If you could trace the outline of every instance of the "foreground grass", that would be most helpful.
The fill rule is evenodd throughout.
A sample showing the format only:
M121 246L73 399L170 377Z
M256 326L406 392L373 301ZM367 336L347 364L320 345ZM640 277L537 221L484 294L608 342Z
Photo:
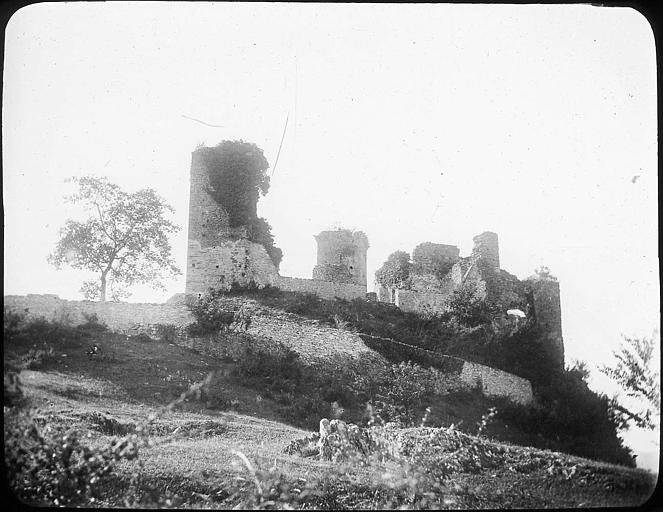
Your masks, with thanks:
M646 471L599 463L554 452L538 450L435 429L410 429L402 431L428 454L419 464L404 465L400 462L371 460L335 463L283 453L287 444L310 433L285 423L279 404L231 379L218 379L225 406L220 408L210 397L190 398L174 410L161 415L161 408L211 371L228 375L232 365L167 343L132 339L106 332L93 338L103 355L88 358L86 345L79 342L63 343L38 359L28 354L30 346L5 346L5 368L21 369L20 374L24 395L17 405L4 408L5 442L23 416L31 418L44 435L56 440L72 430L93 449L101 448L148 425L137 460L120 460L113 471L100 481L94 493L76 503L89 506L180 507L226 508L236 506L270 508L286 507L327 509L346 508L516 508L632 506L646 502L656 482ZM437 407L440 422L474 424L487 404L469 395L463 404L452 398ZM442 442L433 454L428 437L436 434ZM49 503L34 494L29 501L36 505ZM486 430L488 434L510 439L504 432ZM433 478L446 463L443 479Z
M281 423L240 413L197 409L190 403L188 411L174 411L157 419L150 427L151 446L142 447L138 460L121 462L114 473L105 481L93 504L101 506L122 506L126 504L127 488L132 485L133 505L148 505L161 497L180 507L230 507L242 502L242 496L256 492L252 476L236 453L242 452L255 467L264 470L264 483L284 482L290 493L304 489L311 483L321 494L310 493L301 503L290 503L303 508L381 508L399 482L390 481L390 472L397 475L397 469L384 465L350 466L285 454L283 450L291 440L305 436L307 432ZM557 453L497 443L465 436L471 442L462 456L451 447L445 456L465 460L480 447L476 454L480 465L466 465L448 476L435 491L431 505L443 508L518 508L631 506L645 502L653 490L654 478L644 471L590 461ZM129 399L118 387L104 380L85 378L61 372L24 370L21 374L25 396L21 411L29 408L37 424L55 434L76 428L92 447L108 444L120 433L127 432L159 411L159 406ZM495 454L488 464L482 457L485 449ZM116 421L110 425L99 421L99 414ZM5 408L5 422L12 420L13 411ZM137 471L140 475L139 485L131 478ZM424 434L426 429L409 429Z

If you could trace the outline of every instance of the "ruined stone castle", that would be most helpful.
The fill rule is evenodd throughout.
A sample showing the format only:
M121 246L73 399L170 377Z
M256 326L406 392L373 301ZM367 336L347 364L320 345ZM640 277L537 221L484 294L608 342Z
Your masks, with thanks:
M185 294L177 294L164 304L144 304L117 302L68 301L52 295L5 296L5 305L33 318L66 319L76 325L85 322L89 315L95 315L111 329L128 334L145 333L155 337L159 326L169 325L183 331L194 319L186 304L186 299L198 297L210 289L228 289L235 283L242 285L275 286L282 290L313 293L322 298L379 300L412 312L440 312L446 310L448 298L461 287L470 283L480 298L493 304L507 317L507 310L516 308L538 325L545 344L553 349L557 366L563 367L563 348L559 291L558 283L550 280L530 279L522 281L500 268L498 238L495 233L486 232L474 238L474 248L469 256L461 257L457 246L426 242L416 247L417 262L435 262L413 268L407 287L394 288L376 287L376 292L367 293L367 251L370 243L363 232L340 229L324 231L315 236L317 244L317 260L310 279L281 276L264 246L251 240L247 226L231 227L228 212L212 198L204 154L205 148L200 148L192 153ZM387 365L383 357L371 350L360 334L326 326L285 313L265 312L254 304L249 328L245 332L224 334L224 343L185 335L177 337L176 343L206 354L218 356L238 355L245 347L247 336L263 350L277 350L283 344L301 355L303 360L332 359L341 354L349 365L361 354ZM505 397L522 404L532 403L533 395L531 383L524 378L484 365L436 353L435 357L454 362L455 374L435 369L440 389L472 389L479 385L484 395Z
M271 285L287 291L310 292L327 299L340 298L346 299L365 298L367 290L367 274L366 255L369 244L365 234L342 229L322 232L315 237L318 245L317 263L313 270L311 279L294 278L281 275L262 245L249 239L247 227L242 226L231 228L228 212L210 196L208 174L203 153L207 148L200 148L192 153L186 280L185 295L200 296L211 288L218 289L229 289L233 283L240 285L254 283L259 286Z
M208 173L202 153L208 148L200 148L192 153L187 265L185 294L198 297L211 288L229 288L234 283L246 285L252 282L259 286L271 285L287 291L310 292L327 299L340 298L348 300L367 297L367 272L366 257L369 243L365 233L340 229L320 232L315 238L317 243L317 261L310 279L281 276L263 246L250 240L245 227L230 228L228 213L210 196ZM387 288L376 285L377 300L394 304L404 311L423 312L441 312L445 310L449 296L463 285L472 284L478 295L504 312L516 309L533 319L545 334L547 344L552 347L557 365L562 367L564 359L559 288L557 281L534 279L522 280L500 268L498 236L490 231L474 236L474 247L469 257L461 257L457 246L427 242L417 247L424 259L436 262L435 273L420 268L412 274L409 288Z
M393 303L404 311L421 312L443 312L447 307L448 299L456 290L469 285L478 299L487 301L506 316L508 310L533 319L545 339L541 340L551 347L555 363L560 369L564 362L559 283L553 280L532 277L522 281L515 276L500 268L498 234L491 232L485 232L474 237L474 248L469 256L461 258L459 248L452 245L425 243L414 249L425 252L423 259L437 261L436 272L414 268L411 274L409 288L387 288L377 283L375 284L378 301Z

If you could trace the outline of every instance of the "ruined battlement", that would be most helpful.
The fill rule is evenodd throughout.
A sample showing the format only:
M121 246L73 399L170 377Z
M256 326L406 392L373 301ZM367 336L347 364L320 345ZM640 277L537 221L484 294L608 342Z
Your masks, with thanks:
M505 316L508 309L519 309L530 314L544 336L544 342L550 347L556 365L562 369L564 364L564 349L562 333L559 282L543 279L529 279L522 282L515 276L500 268L498 234L487 231L473 237L474 247L469 257L460 257L456 246L427 242L418 245L413 252L413 264L407 288L390 290L376 283L376 293L379 301L393 303L404 311L441 313L447 310L450 296L462 287L470 285L477 298L487 301Z
M212 197L207 163L211 148L201 147L192 152L190 175L190 195L185 295L201 295L211 289L228 289L234 284L242 286L254 284L260 287L270 285L293 291L315 293L321 297L332 299L338 297L346 299L365 298L367 277L366 255L369 244L366 234L343 229L324 231L315 236L318 245L317 264L313 270L313 279L292 278L280 275L264 246L251 240L248 226L231 226L229 212ZM254 204L246 205L250 209L257 209L257 196Z

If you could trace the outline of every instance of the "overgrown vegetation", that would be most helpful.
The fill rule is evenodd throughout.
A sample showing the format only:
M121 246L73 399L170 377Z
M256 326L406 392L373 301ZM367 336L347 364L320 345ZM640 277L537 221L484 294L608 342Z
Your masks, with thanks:
M588 374L582 365L574 365L553 376L550 382L536 388L537 405L524 407L512 404L505 405L500 411L501 418L515 425L526 433L544 438L540 446L595 459L635 467L635 461L631 450L624 445L618 434L623 421L614 411L612 401L608 396L594 392L587 385Z
M269 165L261 149L254 143L224 140L212 148L201 148L209 179L210 187L209 192L213 199L227 211L231 227L247 226L250 239L263 245L278 270L282 258L282 250L274 246L274 240L269 223L263 218L257 216L257 204L259 197L267 194L270 183L266 172Z
M79 346L105 331L107 327L99 321L96 315L85 315L86 322L74 327L65 316L62 320L48 320L41 318L27 320L24 314L17 312L5 307L3 318L3 334L5 346L21 347L17 357L5 358L5 367L16 369L35 369L40 367L46 362L53 359L54 347L62 347Z
M303 365L296 355L285 351L280 355L252 352L231 365L209 356L203 363L198 354L167 344L141 343L107 331L90 317L84 329L63 325L58 336L56 326L38 322L39 329L15 314L5 314L5 355L11 359L31 345L25 332L52 341L57 361L25 374L24 382L5 371L5 395L13 390L15 400L5 400L5 460L10 487L20 500L33 505L182 508L446 508L565 506L639 503L646 498L652 484L642 472L600 466L559 454L492 443L493 422L499 422L479 395L448 398L426 396L428 373L418 365L405 363L393 366L382 376L358 368L349 373L345 360L330 361L327 373ZM304 433L286 425L259 419L276 404L291 412L286 423L301 424L316 430L322 417L356 418L380 437L367 457L360 453L334 463L283 454L283 447ZM451 413L476 402L477 414L465 420L470 431L486 437L465 436L453 428L399 428L382 424L377 415L377 398L371 414L362 407L370 397L385 397L401 417L400 425L419 424L425 411L415 411L413 404L433 402ZM88 343L107 350L115 344L120 352L116 365L90 364L81 349ZM157 410L151 398L155 382L161 382L161 390L171 389L180 397ZM263 397L250 418L234 411L251 405L244 384L249 383ZM173 377L184 370L200 384L182 387ZM207 410L205 402L217 399L214 409L233 410L230 414ZM131 394L120 396L109 378ZM201 382L208 363L214 372ZM311 389L312 382L323 382L318 389ZM172 326L160 330L174 335Z
M390 254L385 262L375 273L376 281L380 284L388 289L398 288L401 289L407 289L410 285L410 276L411 268L410 255L404 251L396 251Z
M434 379L430 371L410 362L402 362L390 366L386 378L378 390L375 403L375 411L385 421L392 422L405 427L415 426L417 422L422 419L417 415L423 406L433 402L435 388Z
M264 397L276 401L282 408L284 418L295 425L306 428L316 428L320 418L345 412L345 416L355 421L361 421L365 404L375 395L377 388L386 384L384 375L376 374L365 376L344 368L344 361L340 358L327 364L307 365L303 363L297 353L282 346L279 353L247 349L239 358L237 365L230 375L237 381L261 391Z
M431 400L427 380L421 378L428 367L436 367L447 373L460 372L460 367L453 368L456 360L445 356L449 354L502 369L532 381L538 405L528 407L510 406L500 413L502 418L522 430L532 445L557 449L580 455L626 464L632 464L631 452L622 445L618 436L619 422L611 400L590 390L576 369L558 372L551 363L553 355L533 322L499 317L487 310L485 304L477 299L471 288L458 290L450 302L450 309L443 314L423 316L404 312L388 304L363 301L323 300L314 295L280 291L269 287L264 289L235 287L228 293L211 293L202 301L222 309L225 295L249 297L269 306L358 332L368 346L380 353L393 363L390 376L382 376L374 382L370 393L361 393L347 384L348 380L330 384L318 372L310 376L294 355L290 361L264 363L272 356L254 354L245 358L248 366L263 365L266 380L255 384L277 391L280 402L292 404L300 400L319 416L328 411L328 403L321 393L327 387L338 390L341 405L349 410L370 399L386 419L412 425L414 411L420 412L426 399ZM399 379L404 368L408 368L413 388L407 388L407 378ZM271 375L280 380L281 389L276 389L269 381ZM287 363L285 371L279 370L278 365ZM253 370L245 372L244 377L256 374ZM389 382L391 387L385 388L380 382ZM219 329L224 323L218 321L214 328ZM317 388L316 379L325 384ZM311 427L310 422L296 424Z
M554 367L548 363L549 354L532 322L514 322L504 316L496 320L492 309L477 297L476 290L470 285L461 288L451 297L449 310L441 314L432 313L425 315L403 311L390 304L357 299L350 301L341 299L324 300L314 294L284 291L268 286L261 288L254 286L242 287L235 285L228 291L209 291L192 309L197 324L209 325L208 332L218 331L233 320L224 313L223 301L226 296L241 296L253 299L267 306L321 321L333 327L341 326L361 334L394 340L410 346L388 343L373 343L373 348L395 363L411 360L425 366L437 366L436 362L416 348L459 357L498 368L537 381L549 379L551 375L542 369ZM219 315L218 319L210 323L206 319Z
M604 365L598 370L612 379L631 402L635 402L635 405L626 405L623 399L612 401L615 412L623 416L625 429L632 423L638 427L653 430L660 426L660 376L655 367L657 349L660 344L660 338L656 331L652 337L632 338L624 336L624 341L618 350L612 353L616 361L614 367Z

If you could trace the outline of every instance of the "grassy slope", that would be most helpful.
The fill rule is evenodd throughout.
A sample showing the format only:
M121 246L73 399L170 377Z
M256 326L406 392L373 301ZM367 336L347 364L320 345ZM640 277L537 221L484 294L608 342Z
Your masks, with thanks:
M89 360L82 346L55 347L55 356L34 370L24 370L21 375L27 400L39 422L57 431L75 428L89 432L91 444L109 443L112 433L99 427L93 414L101 413L129 426L141 422L212 369L229 370L228 364L166 343L125 341L123 336L105 334L96 342L103 348L105 360ZM228 490L236 476L246 474L232 452L237 449L262 467L276 467L295 483L298 478L309 480L335 467L330 463L283 454L283 448L293 439L303 437L307 432L274 420L279 417L279 405L263 398L254 390L230 384L224 391L228 399L236 401L236 411L224 412L211 409L201 402L191 402L159 419L153 428L155 445L141 451L145 490L153 486L157 492L171 491L185 497L190 505L227 506ZM504 451L502 462L482 469L455 473L445 482L441 504L449 508L554 507L630 505L644 503L653 488L652 476L645 472L527 448L494 444ZM317 502L318 506L370 507L374 489L371 469L348 468L343 478L351 478L354 483L330 484L329 495ZM135 462L123 462L121 475L110 483L100 504L115 505L123 503L125 486ZM28 347L5 347L5 365ZM449 402L445 414L450 418L463 418L463 409ZM574 466L578 472L567 476ZM528 466L529 459L540 461ZM560 465L563 470L549 472Z

